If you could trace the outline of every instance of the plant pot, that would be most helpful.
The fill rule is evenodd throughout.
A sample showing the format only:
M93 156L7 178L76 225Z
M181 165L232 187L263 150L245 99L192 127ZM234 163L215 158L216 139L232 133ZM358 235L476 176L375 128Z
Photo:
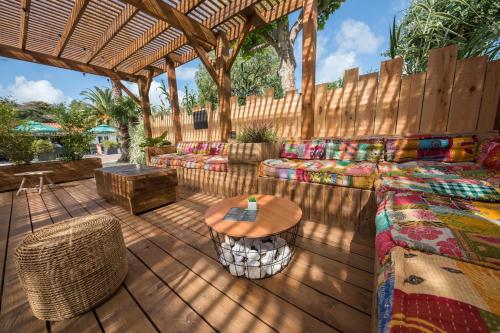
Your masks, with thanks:
M257 202L252 202L248 201L247 210L257 210L258 208Z
M229 145L228 158L228 162L231 164L251 164L255 165L267 159L279 158L279 143L271 143L268 142L264 143L232 143Z
M104 148L104 154L108 155L113 154L118 154L118 148Z
M38 161L48 161L55 160L57 157L55 152L48 152L46 153L42 153L37 155L38 159Z

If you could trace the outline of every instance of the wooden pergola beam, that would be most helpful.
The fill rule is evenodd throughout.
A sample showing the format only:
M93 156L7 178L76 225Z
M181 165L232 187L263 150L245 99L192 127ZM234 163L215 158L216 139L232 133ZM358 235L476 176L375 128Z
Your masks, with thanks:
M262 24L256 24L260 21L268 24L283 16L287 15L301 8L302 8L302 0L285 0L272 9L263 12L249 11L254 15L258 15L259 20L256 23L250 30L251 31L258 27L262 26ZM182 35L159 49L153 54L144 58L142 60L131 66L131 72L135 73L171 53L184 46L189 42L186 36ZM236 1L227 6L234 10L240 9L239 13L244 13L252 9L252 5L258 2L257 0L245 0L244 2ZM226 32L227 38L232 41L240 36L244 25L239 25ZM221 14L215 15L203 22L206 26L209 21L215 25L210 28L214 28L223 23L228 19L222 20ZM179 63L179 66L197 58L198 54L194 50L181 56L183 59L182 63ZM226 12L232 12L229 8ZM213 17L219 17L218 21Z
M108 45L108 44L113 38L116 35L124 28L129 21L135 17L139 10L135 7L131 5L127 4L119 14L112 22L103 34L101 35L92 48L91 51L84 61L87 64L91 62L98 54L102 49Z
M60 57L63 51L75 29L85 10L90 1L91 0L76 0L65 26L65 27L55 48L52 55L55 57Z
M202 22L203 25L212 29L222 24L236 15L248 9L260 1L261 0L238 0L233 2ZM135 64L131 66L131 72L136 72L146 67L187 44L191 43L187 36L183 34L161 48L153 54L142 59Z
M20 33L19 46L23 51L26 47L27 36L29 20L29 15L31 4L31 0L21 0L20 15Z
M218 106L220 125L221 141L226 143L229 138L232 128L230 103L231 95L231 87L230 68L227 63L229 57L230 43L226 36L223 32L219 32L217 36L218 43L216 49L216 62L215 66L217 73L217 78Z
M314 135L314 124L315 92L316 51L317 25L317 0L304 0L303 13L303 32L302 55L302 98L301 121L301 137L305 139L312 138Z
M174 136L176 144L182 142L182 136L180 118L180 108L177 89L177 85L174 60L169 57L165 58L166 67L167 71L166 72L168 80L169 88L170 102L173 113L173 118Z
M117 55L110 60L109 63L112 68L115 68L125 61L135 53L161 34L168 29L170 25L162 20L158 20L151 28L146 31L139 37L131 43L122 51ZM183 0L178 4L177 9L182 12L186 14L197 7L201 2L203 0Z
M122 84L120 80L114 79L112 79L112 81L117 87L125 92L134 102L140 106L141 104L141 100L124 85Z
M168 5L161 0L120 0L132 5L154 17L160 20L162 20L168 23L172 26L192 35L196 36L196 38L211 45L216 45L216 38L214 33L210 29L190 18L175 8Z
M24 50L1 44L0 45L0 56L20 60L56 67L73 70L86 73L120 79L121 80L136 82L142 76L112 70L105 68L71 60L60 58L45 54L31 51Z
M250 31L254 24L254 17L256 16L249 16L251 17L247 17L244 25L242 31L238 37L235 45L232 50L231 56L227 62L227 69L230 71L232 67L242 45L245 39L248 35Z

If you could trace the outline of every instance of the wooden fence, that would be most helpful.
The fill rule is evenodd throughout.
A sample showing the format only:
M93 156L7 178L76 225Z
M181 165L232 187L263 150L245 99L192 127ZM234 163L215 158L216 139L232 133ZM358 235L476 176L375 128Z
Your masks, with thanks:
M485 56L457 60L457 45L430 50L427 72L408 75L402 75L403 59L384 60L380 66L380 72L360 75L358 68L349 69L345 71L343 87L328 90L326 84L318 85L316 89L316 97L314 131L314 137L349 136L361 136L377 134L452 133L472 131L487 131L500 128L500 119L497 115L499 107L500 83L500 60L490 61ZM300 136L301 112L301 96L295 91L288 91L283 99L273 99L273 90L268 90L264 96L249 96L245 105L239 106L234 96L231 101L232 127L237 133L245 126L255 121L264 121L273 125L281 138ZM181 113L182 136L184 141L216 141L220 138L218 112L207 107L209 129L194 130L193 116ZM169 138L173 140L172 115L154 117L152 123L154 137L169 129Z

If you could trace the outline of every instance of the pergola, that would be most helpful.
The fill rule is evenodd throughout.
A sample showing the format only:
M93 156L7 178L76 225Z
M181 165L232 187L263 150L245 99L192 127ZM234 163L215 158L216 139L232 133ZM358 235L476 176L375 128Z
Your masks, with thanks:
M221 140L226 141L231 131L230 102L231 92L230 70L244 39L249 32L303 7L303 57L302 90L302 137L311 137L313 132L317 11L317 0L4 0L0 0L0 56L53 66L108 77L117 86L133 98L142 107L146 136L151 137L149 91L153 77L163 73L167 74L174 117L175 138L177 142L182 140L179 116L180 112L177 91L175 68L199 57L218 87L218 107L220 114ZM136 96L122 84L121 80L138 83L140 97ZM215 59L211 59L207 53L215 49Z

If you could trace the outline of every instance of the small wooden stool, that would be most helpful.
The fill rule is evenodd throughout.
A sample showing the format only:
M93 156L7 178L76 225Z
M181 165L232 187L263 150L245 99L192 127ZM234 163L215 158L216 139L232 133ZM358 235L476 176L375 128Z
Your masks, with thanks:
M53 174L53 171L34 171L30 172L16 173L15 176L22 176L23 178L21 182L20 186L16 194L16 196L20 194L23 190L24 191L31 189L38 189L38 193L41 194L43 189L44 182L44 178L49 185L55 186L54 182L53 182L49 176L49 174ZM34 187L24 187L25 184L28 179L28 182L30 177L39 177L39 184Z

